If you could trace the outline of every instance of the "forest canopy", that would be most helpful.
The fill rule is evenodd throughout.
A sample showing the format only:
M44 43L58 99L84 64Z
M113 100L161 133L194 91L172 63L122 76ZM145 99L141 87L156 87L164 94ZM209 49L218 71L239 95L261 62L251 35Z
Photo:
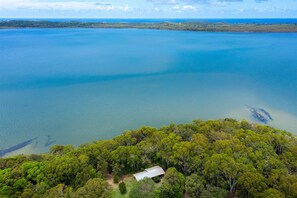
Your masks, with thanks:
M50 153L46 154L23 156L23 155L10 158L0 159L0 197L112 197L113 187L108 184L107 177L113 175L120 178L126 175L132 174L157 164L165 169L166 173L161 183L156 186L150 179L134 183L135 187L131 190L131 197L144 193L150 197L168 198L172 197L181 198L186 194L190 197L275 197L285 197L292 198L297 197L297 140L296 136L288 132L261 125L251 124L245 121L237 121L232 119L206 121L196 120L188 124L173 124L159 128L145 127L135 130L126 131L120 135L110 140L101 140L81 145L76 148L70 145L55 145L50 149ZM152 189L147 192L136 190L141 189Z

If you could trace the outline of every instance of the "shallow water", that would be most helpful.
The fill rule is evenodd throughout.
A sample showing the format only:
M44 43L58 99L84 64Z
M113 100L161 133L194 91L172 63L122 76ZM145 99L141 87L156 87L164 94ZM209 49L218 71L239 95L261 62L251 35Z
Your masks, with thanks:
M19 151L26 153L46 151L47 136L51 135L52 140L56 140L55 144L79 144L96 139L111 138L128 129L138 128L143 125L161 126L173 122L189 122L194 119L213 119L229 117L257 122L252 117L246 106L260 107L268 111L274 119L269 125L297 133L297 34L215 33L185 32L148 30L82 29L23 29L19 30L0 30L0 150L32 138L39 137L36 143Z

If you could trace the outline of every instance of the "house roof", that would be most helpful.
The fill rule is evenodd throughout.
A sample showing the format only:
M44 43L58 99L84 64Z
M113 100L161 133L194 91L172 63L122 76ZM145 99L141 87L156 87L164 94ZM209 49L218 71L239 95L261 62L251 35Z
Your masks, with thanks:
M134 174L133 175L136 179L137 181L141 180L145 178L149 178L149 176L147 172L145 171L143 172L142 172Z
M134 174L133 175L136 179L138 181L143 179L147 177L148 178L152 178L157 176L164 175L165 173L163 169L159 166L156 166L151 168L145 169L145 171Z

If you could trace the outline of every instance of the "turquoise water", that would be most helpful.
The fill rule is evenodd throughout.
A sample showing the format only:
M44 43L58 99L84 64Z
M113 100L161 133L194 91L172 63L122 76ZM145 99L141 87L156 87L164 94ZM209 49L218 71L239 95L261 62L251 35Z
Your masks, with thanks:
M47 151L46 143L53 141L57 144L79 144L96 139L104 139L113 137L128 129L133 129L145 125L160 126L174 122L189 122L194 119L213 119L229 117L257 122L252 116L247 106L263 108L275 119L267 124L297 133L297 34L211 33L124 29L17 29L17 30L0 30L0 150L33 138L39 137L35 143L19 151L25 153ZM47 135L51 136L49 141Z

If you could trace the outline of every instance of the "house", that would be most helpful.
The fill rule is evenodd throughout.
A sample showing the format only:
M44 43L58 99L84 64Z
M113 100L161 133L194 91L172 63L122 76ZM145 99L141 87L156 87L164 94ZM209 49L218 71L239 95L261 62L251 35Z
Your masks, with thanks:
M145 170L145 171L134 174L133 175L137 181L139 181L145 178L151 178L163 175L165 174L165 171L159 166L154 166L154 167L146 169Z

